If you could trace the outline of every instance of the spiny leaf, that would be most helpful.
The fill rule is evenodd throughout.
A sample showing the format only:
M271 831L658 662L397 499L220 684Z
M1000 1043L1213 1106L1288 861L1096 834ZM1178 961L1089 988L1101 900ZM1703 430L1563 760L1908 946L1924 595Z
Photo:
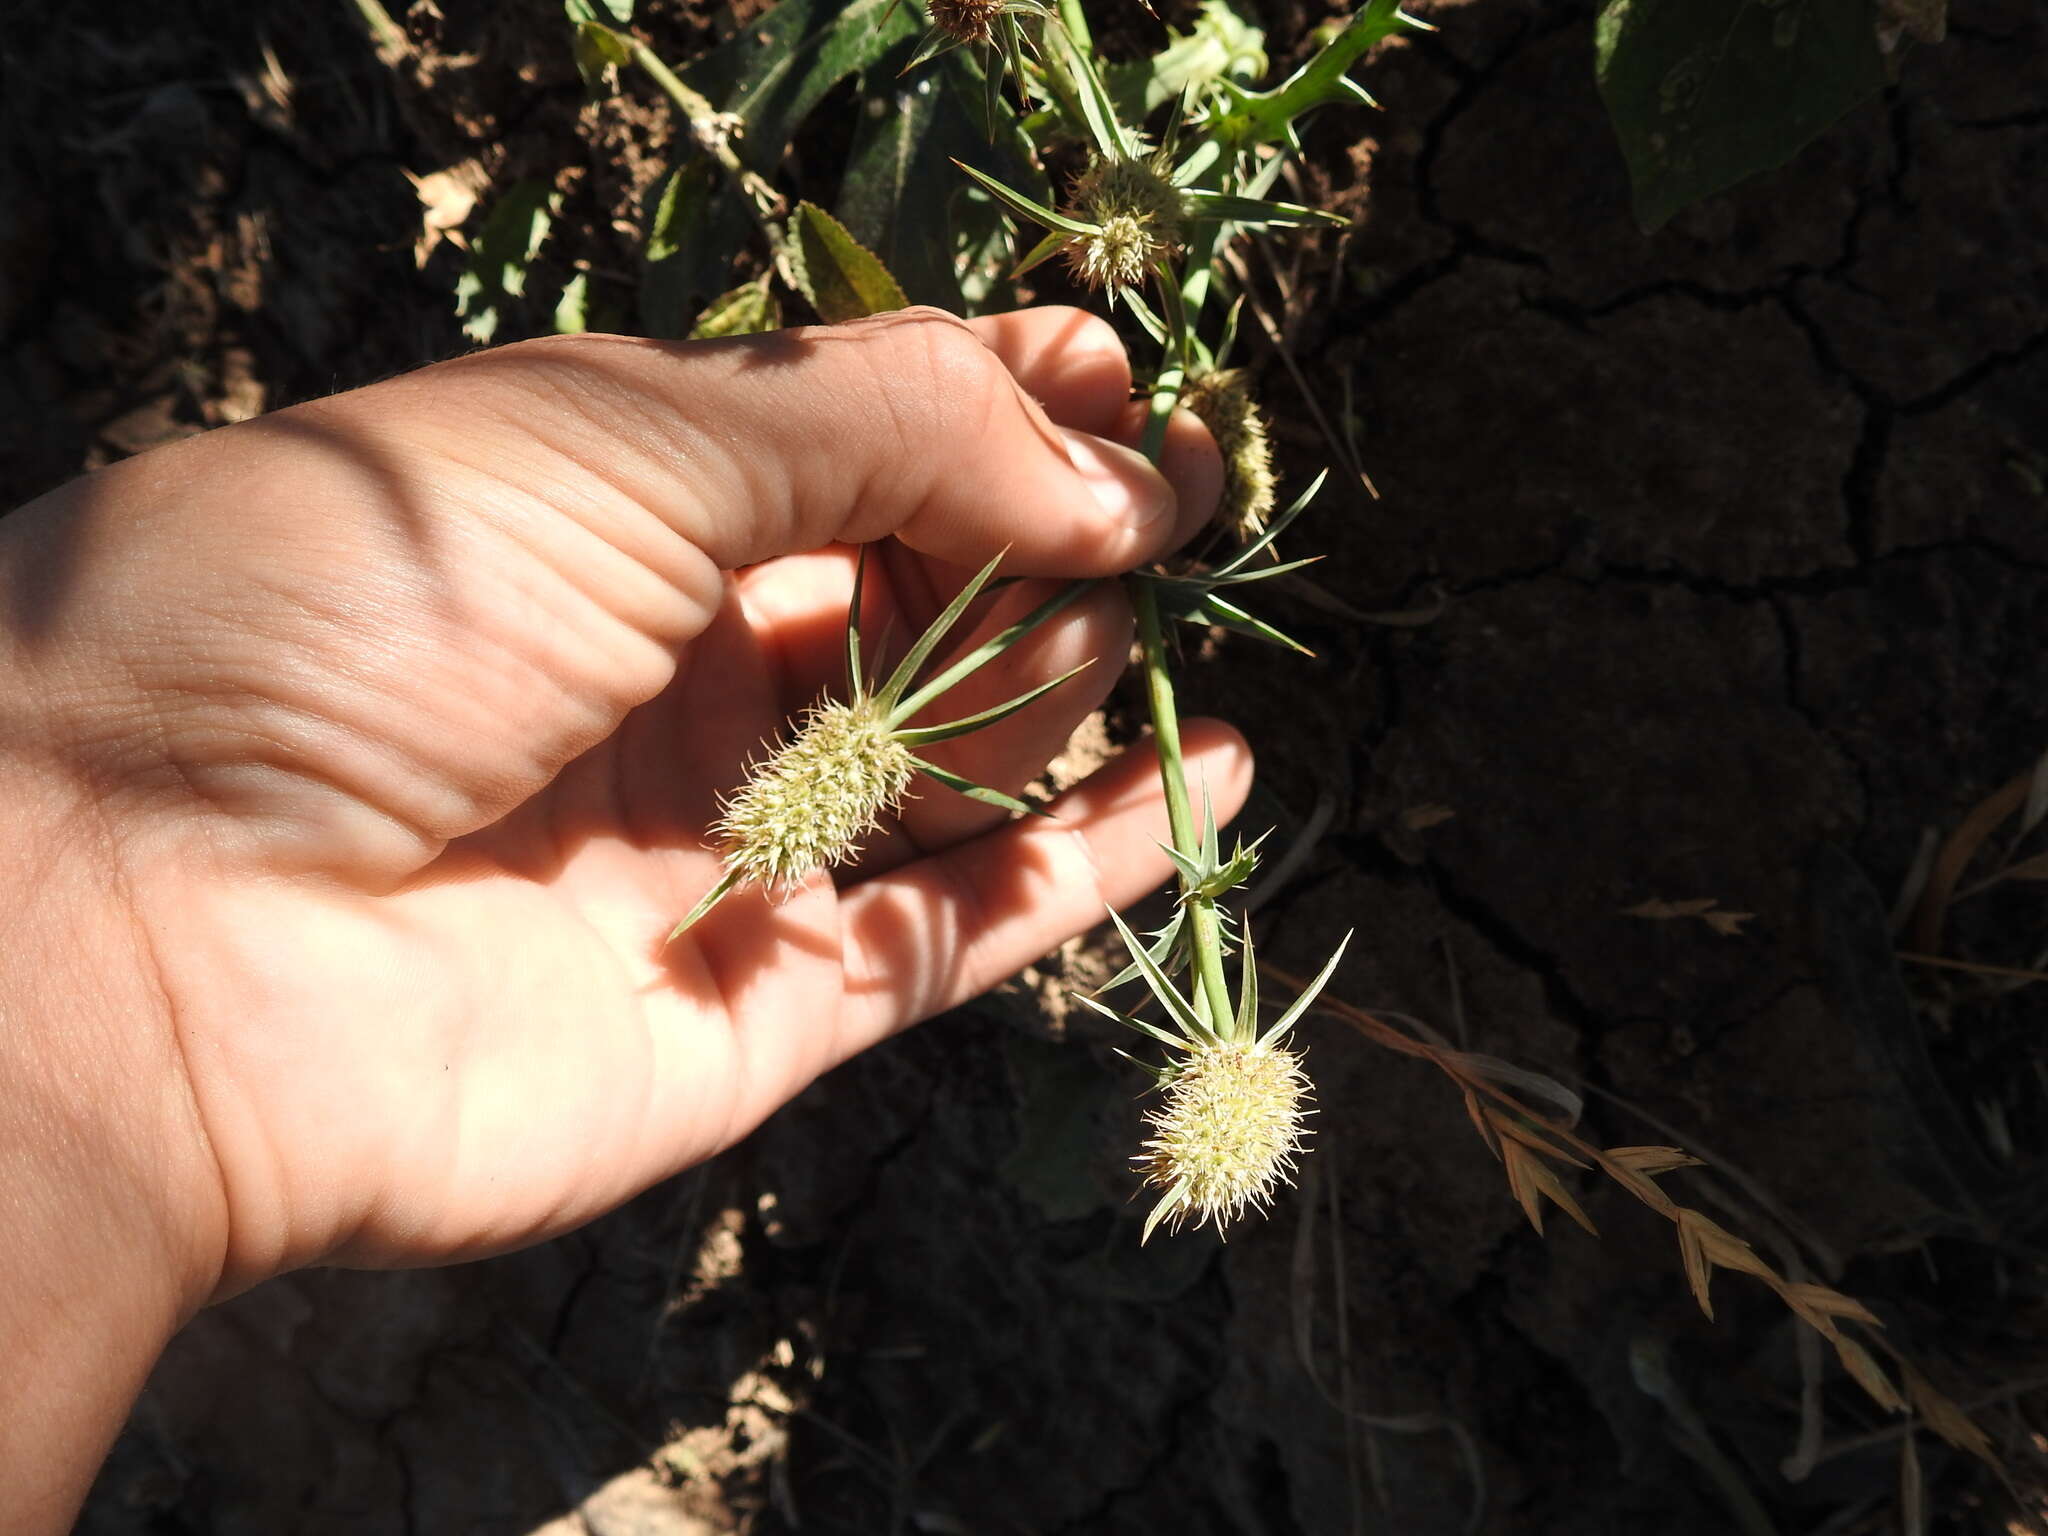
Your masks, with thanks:
M1347 227L1350 221L1344 216L1297 204L1245 197L1191 188L1183 194L1187 215L1193 219L1227 221L1253 227L1305 228L1310 227Z
M739 872L728 869L682 921L671 931L665 943L672 943L711 911L739 882Z
M956 159L953 163L1013 214L1051 229L1074 235L1088 235L1095 232L1093 226L1060 214L981 171Z
M1036 686L1004 703L946 723L927 727L899 729L893 734L907 746L919 747L950 739L986 728L1008 718L1076 676L1093 663L1091 658L1057 677Z
M876 695L886 707L894 711L904 692L925 662L988 582L1008 552L1006 548L990 560L969 580L913 646Z
M1184 998L1117 913L1112 909L1108 916L1123 940L1149 989L1183 1030L1192 1038L1210 1044L1221 1044L1220 1039L1204 1020L1197 1008Z
M1051 812L1002 792L983 786L921 758L911 760L917 769L945 787L971 800L1015 813L1050 818Z
M813 203L800 201L790 219L798 278L806 298L826 323L835 323L908 307L908 300L899 283L876 256L854 240L839 221Z
M1353 933L1347 932L1335 951L1318 974L1284 1012L1264 1038L1264 1043L1270 1046L1280 1043L1309 1009L1334 973L1344 954ZM1249 930L1247 924L1245 940L1249 948Z

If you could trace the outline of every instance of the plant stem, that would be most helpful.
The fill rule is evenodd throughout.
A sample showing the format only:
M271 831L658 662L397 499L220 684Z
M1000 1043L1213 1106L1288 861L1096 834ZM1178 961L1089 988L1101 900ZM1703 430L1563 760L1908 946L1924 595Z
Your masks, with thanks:
M1137 617L1143 669L1173 844L1177 851L1192 856L1201 848L1201 832L1196 824L1187 788L1176 702L1153 584L1139 577L1130 583ZM1224 971L1221 924L1213 897L1188 891L1184 879L1182 899L1189 909L1188 946L1190 962L1208 1006L1210 1027L1227 1038L1234 1012Z
M692 140L718 163L746 194L749 207L769 244L771 255L787 285L799 289L788 249L788 233L782 220L787 211L787 201L760 175L742 162L729 142L730 133L710 101L687 84L643 42L623 34L614 34L631 49L632 57L683 112Z

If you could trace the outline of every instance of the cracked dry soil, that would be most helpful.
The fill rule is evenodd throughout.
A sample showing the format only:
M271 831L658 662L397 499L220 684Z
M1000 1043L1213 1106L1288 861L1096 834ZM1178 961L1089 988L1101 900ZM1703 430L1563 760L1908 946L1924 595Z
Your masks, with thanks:
M1965 1400L2041 1377L2048 1353L2035 1191L2047 1131L2035 995L1891 981L1881 917L1928 827L1947 829L2048 745L2048 24L2025 0L1956 0L1951 38L1786 168L1641 237L1591 82L1591 6L1471 0L1417 6L1443 29L1362 69L1386 112L1316 124L1311 191L1357 216L1354 233L1308 260L1286 320L1302 375L1353 431L1383 498L1331 497L1306 540L1331 558L1271 604L1319 660L1224 647L1188 683L1194 706L1238 720L1263 750L1253 818L1300 854L1260 917L1270 959L1301 969L1356 927L1341 993L1588 1088L1590 1134L1610 1144L1676 1140L1740 1171L1729 1224L1865 1298L1941 1385ZM88 1532L1015 1533L1456 1533L1483 1468L1488 1533L1726 1533L1731 1474L1786 1532L1896 1530L1896 1443L1855 1446L1788 1482L1802 1389L1792 1327L1757 1289L1724 1278L1711 1325L1686 1298L1669 1233L1642 1209L1584 1190L1604 1238L1529 1232L1444 1082L1317 1021L1306 1031L1322 1109L1301 1195L1223 1247L1197 1236L1135 1247L1132 1081L1094 1030L1040 1011L1046 981L1090 963L1083 945L1024 985L898 1040L816 1086L746 1145L563 1243L454 1272L296 1275L199 1318L170 1350L93 1495ZM111 456L456 351L448 248L414 262L420 208L403 171L558 175L571 209L556 254L631 269L624 238L665 164L661 106L582 109L551 3L412 5L413 62L388 72L348 27L347 8L167 0L146 19L83 8L9 42L0 238L0 486L9 504ZM2040 887L2009 887L1957 915L1953 953L2028 965L2039 947ZM1931 1441L1921 1451L1938 1531L2006 1528L1992 1483ZM2044 1397L2010 1390L1983 1413L2024 1490L2038 1485ZM1623 913L1646 900L1706 898L1749 916L1736 933ZM1271 349L1259 367L1302 472L1319 450ZM1882 1427L1851 1389L1822 1384L1829 1445ZM678 57L709 35L700 18L648 4L655 41ZM1324 13L1272 0L1263 17L1284 49ZM1846 851L1869 888L1809 878L1827 848ZM1646 1351L1668 1361L1677 1402L1637 1385ZM829 132L801 145L810 175L834 164Z

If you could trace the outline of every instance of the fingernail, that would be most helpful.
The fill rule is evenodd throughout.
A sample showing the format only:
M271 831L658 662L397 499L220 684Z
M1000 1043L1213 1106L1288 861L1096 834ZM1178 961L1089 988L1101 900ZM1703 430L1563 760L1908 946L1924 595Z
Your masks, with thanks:
M1174 492L1164 477L1141 453L1075 429L1061 429L1068 458L1107 514L1135 528L1145 528L1168 514L1173 506Z

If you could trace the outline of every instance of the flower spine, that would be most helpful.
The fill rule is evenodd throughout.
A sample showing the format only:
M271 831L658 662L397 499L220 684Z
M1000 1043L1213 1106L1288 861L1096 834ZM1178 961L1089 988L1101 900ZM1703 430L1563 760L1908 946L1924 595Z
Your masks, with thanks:
M872 697L850 704L827 701L811 708L794 738L752 769L744 785L724 805L722 819L712 827L727 871L740 884L758 882L786 894L816 870L846 863L859 854L861 841L878 828L882 815L898 808L915 770L914 756L890 728L885 711Z
M1154 268L1177 253L1182 233L1182 199L1170 180L1170 167L1164 157L1095 158L1074 188L1073 201L1077 217L1095 227L1091 233L1073 236L1066 257L1079 280L1091 289L1140 287Z
M1216 442L1225 466L1225 481L1216 519L1247 542L1261 534L1276 502L1276 482L1266 420L1251 393L1246 372L1240 369L1213 370L1192 379L1182 391L1179 404L1204 422Z
M1303 1150L1310 1085L1296 1054L1279 1045L1243 1041L1190 1044L1188 1056L1164 1084L1165 1101L1146 1115L1151 1134L1137 1160L1146 1184L1165 1192L1146 1225L1147 1233L1163 1219L1176 1231L1191 1217L1197 1227L1212 1222L1219 1231L1251 1209L1266 1209L1278 1184L1290 1182L1296 1154Z

